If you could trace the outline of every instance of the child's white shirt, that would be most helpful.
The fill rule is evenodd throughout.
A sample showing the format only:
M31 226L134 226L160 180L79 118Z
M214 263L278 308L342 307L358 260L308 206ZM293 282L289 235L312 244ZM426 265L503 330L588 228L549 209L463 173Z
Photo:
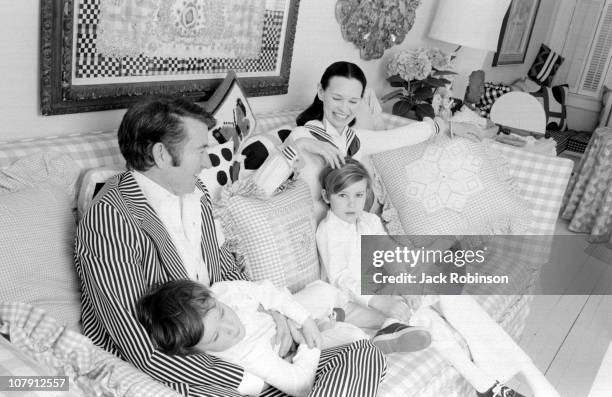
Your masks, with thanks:
M326 217L321 221L317 229L316 238L319 256L329 282L344 293L347 299L366 307L373 296L362 296L360 292L361 288L361 235L387 235L380 219L377 215L365 212L361 214L356 223L349 223L336 216L332 211L328 210Z
M208 353L232 363L240 365L247 371L259 377L269 384L288 394L296 396L305 396L311 391L320 356L320 350L315 348L309 349L307 345L301 344L291 363L278 356L279 346L273 346L272 342L276 332L276 326L272 317L267 313L258 311L259 305L268 310L276 310L301 326L310 313L297 302L287 290L282 290L275 287L268 281L257 282L243 281L222 281L212 285L211 290L216 298L233 309L245 328L245 336L240 342L225 351Z

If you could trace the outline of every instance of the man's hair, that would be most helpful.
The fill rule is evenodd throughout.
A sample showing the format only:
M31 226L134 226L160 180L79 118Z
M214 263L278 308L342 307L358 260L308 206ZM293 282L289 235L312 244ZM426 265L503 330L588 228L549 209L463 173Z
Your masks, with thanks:
M135 104L127 111L122 120L118 132L118 140L120 149L128 168L140 171L146 171L154 165L153 146L157 143L162 143L171 155L173 166L179 166L181 161L180 154L185 138L185 133L182 118L189 117L203 122L210 130L216 123L214 117L197 104L183 98L161 97L144 99Z
M144 327L155 345L162 351L171 355L187 355L196 353L194 347L201 339L204 333L202 319L207 312L216 305L209 289L200 283L190 280L174 280L154 287L142 296L136 304L136 313L139 321Z
M371 182L371 178L367 170L360 162L349 157L345 158L345 164L338 168L333 168L329 165L324 168L321 173L319 179L322 188L326 190L327 195L335 194L341 191L347 187L362 180L366 180L368 191L370 188Z

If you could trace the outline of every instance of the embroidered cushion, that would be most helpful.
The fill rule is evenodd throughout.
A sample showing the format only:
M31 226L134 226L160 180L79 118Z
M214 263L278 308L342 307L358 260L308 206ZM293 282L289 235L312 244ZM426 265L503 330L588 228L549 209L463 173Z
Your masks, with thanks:
M512 89L507 85L500 83L484 82L484 89L479 101L475 105L480 111L481 116L488 117L492 106L497 99L506 93L510 92Z
M546 130L563 131L567 130L567 120L566 101L568 94L568 84L551 87L542 86L538 92L532 93L542 105L546 113L547 123Z
M604 86L602 96L602 105L601 110L599 115L598 126L601 127L612 127L612 90L606 86Z
M236 151L243 139L247 138L256 127L256 119L251 109L244 92L235 73L230 71L209 100L205 105L206 110L210 112L217 120L216 126L210 129L208 138L209 145L226 143L231 140L234 142L234 151Z
M549 87L557 70L564 60L564 58L560 56L560 54L552 50L544 44L542 44L538 53L531 67L528 72L528 77L539 84Z
M288 287L292 292L296 292L311 282L320 278L315 238L316 226L313 213L313 204L308 187L302 180L285 185L285 189L271 197L266 198L250 178L238 181L224 191L216 214L221 221L228 242L232 242L238 254L243 255L247 265L247 273L252 280L270 280L276 287Z
M473 142L465 139L441 137L434 142L427 142L373 155L372 161L379 177L382 181L388 199L383 212L383 219L388 222L388 230L393 234L431 235L499 234L524 231L529 227L529 211L527 205L513 190L509 175L504 172L505 165L500 155L490 149L491 141Z

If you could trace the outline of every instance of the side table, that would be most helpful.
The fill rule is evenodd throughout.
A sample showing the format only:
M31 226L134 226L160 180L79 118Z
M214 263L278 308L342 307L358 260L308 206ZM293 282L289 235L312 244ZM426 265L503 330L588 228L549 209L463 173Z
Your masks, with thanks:
M570 179L563 201L561 217L570 221L569 230L573 232L589 233L588 242L607 242L612 248L612 128L596 128L577 169Z

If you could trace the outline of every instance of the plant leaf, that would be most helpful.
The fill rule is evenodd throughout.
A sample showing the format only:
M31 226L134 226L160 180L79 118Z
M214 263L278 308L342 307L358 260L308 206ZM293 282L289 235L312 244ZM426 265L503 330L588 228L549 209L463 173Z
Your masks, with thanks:
M438 76L453 75L457 75L458 73L453 71L447 70L449 71L441 71L437 70L432 73L432 76L436 77Z
M414 109L416 113L420 120L421 120L425 117L435 118L435 113L433 107L429 104L418 104L414 106Z
M434 87L443 87L448 84L450 83L450 81L446 79L440 78L435 78L430 76L426 78L427 82L427 83Z
M429 100L433 98L434 92L431 87L425 87L415 91L413 95L415 99L420 100Z
M413 107L408 101L400 100L394 104L392 110L392 114L408 118L408 116Z
M403 89L397 89L388 93L380 98L381 102L386 102L390 100L394 99L398 97L401 97L403 93Z
M394 75L387 78L388 83L389 82L392 87L402 87L406 84L405 80L398 75Z

